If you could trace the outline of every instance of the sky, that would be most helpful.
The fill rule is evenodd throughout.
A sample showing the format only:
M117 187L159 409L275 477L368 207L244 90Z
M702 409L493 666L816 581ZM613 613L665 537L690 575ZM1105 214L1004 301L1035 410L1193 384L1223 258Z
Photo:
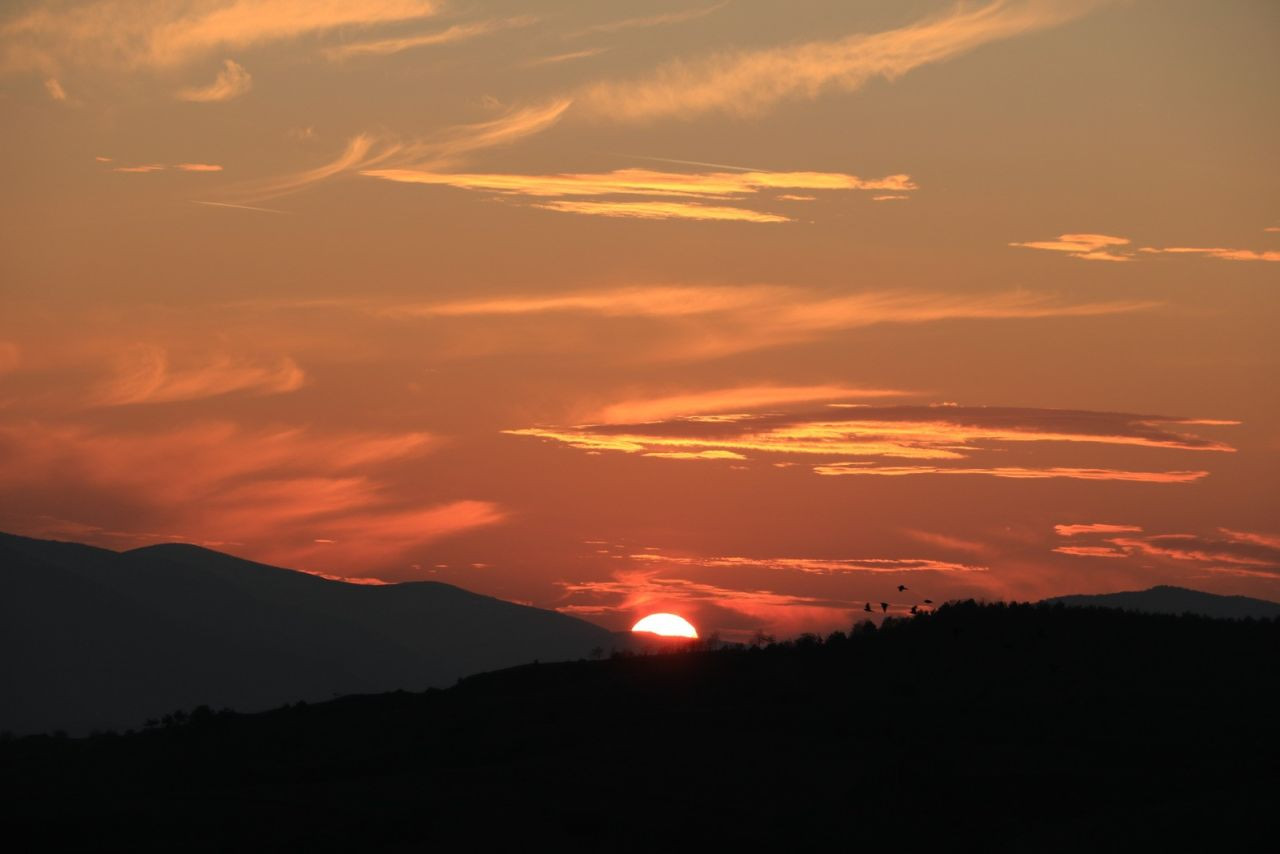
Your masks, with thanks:
M624 629L649 612L672 611L726 637L839 629L884 602L890 615L953 598L1026 599L1172 585L1280 600L1280 343L1279 7L1268 0L1066 0L531 3L442 0L56 0L4 4L0 26L0 530L125 550L168 540L196 543L259 561L362 582L441 581Z

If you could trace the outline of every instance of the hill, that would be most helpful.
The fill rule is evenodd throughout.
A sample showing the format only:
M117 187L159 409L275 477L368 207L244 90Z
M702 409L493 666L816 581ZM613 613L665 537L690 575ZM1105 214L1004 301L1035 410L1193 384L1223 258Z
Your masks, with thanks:
M593 850L714 849L828 850L885 845L981 852L1248 848L1272 834L1271 812L1280 788L1280 748L1273 737L1280 622L1160 616L1061 606L955 603L926 616L760 648L702 651L525 666L466 678L450 689L360 696L245 715L199 710L139 733L74 740L40 736L0 743L0 822L11 833L36 834L50 846L83 842L141 850L422 850L428 846L553 845Z
M615 646L610 631L566 615L478 595L444 583L419 582L380 586L350 584L260 564L190 545L159 545L121 553L87 546L0 534L0 654L4 677L0 687L0 729L19 733L63 729L79 734L94 729L135 727L170 710L205 704L252 712L291 702L327 700L337 695L445 686L468 674L540 660L574 659Z
M1242 596L1224 596L1175 586L1159 585L1146 590L1092 595L1073 595L1051 598L1043 601L1051 604L1058 603L1074 606L1112 608L1137 612L1163 614L1191 614L1222 619L1267 618L1280 617L1280 603Z

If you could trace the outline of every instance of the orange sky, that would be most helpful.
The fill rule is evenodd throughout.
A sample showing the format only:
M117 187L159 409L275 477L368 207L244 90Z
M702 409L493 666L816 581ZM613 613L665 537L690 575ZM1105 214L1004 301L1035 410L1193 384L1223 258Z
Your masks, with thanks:
M648 611L679 612L705 633L793 632L846 626L868 600L900 612L924 598L1042 596L1173 584L1280 600L1280 369L1280 109L1280 9L1266 0L1008 0L993 2L437 2L433 0L105 0L9 3L0 14L0 289L0 530L125 548L174 539L339 577L442 581L625 628Z

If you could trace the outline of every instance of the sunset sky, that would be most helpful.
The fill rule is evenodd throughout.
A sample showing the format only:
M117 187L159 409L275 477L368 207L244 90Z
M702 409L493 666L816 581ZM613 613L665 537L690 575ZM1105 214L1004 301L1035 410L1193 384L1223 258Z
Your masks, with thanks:
M1280 103L1280 6L1271 0L998 0L994 2L687 0L618 3L400 0L108 0L14 3L0 10L0 530L124 549L176 539L279 565L356 580L437 580L625 629L647 612L670 611L728 637L846 627L869 600L899 614L924 598L1037 598L1172 584L1280 600Z

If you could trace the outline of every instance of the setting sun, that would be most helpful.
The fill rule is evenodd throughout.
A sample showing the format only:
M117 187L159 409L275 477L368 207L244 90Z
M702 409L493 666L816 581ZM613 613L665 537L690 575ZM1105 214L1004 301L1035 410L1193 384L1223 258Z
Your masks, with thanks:
M667 613L656 613L645 617L638 621L632 628L632 632L646 632L669 637L681 637L697 639L698 634L694 626L686 620L678 615Z

